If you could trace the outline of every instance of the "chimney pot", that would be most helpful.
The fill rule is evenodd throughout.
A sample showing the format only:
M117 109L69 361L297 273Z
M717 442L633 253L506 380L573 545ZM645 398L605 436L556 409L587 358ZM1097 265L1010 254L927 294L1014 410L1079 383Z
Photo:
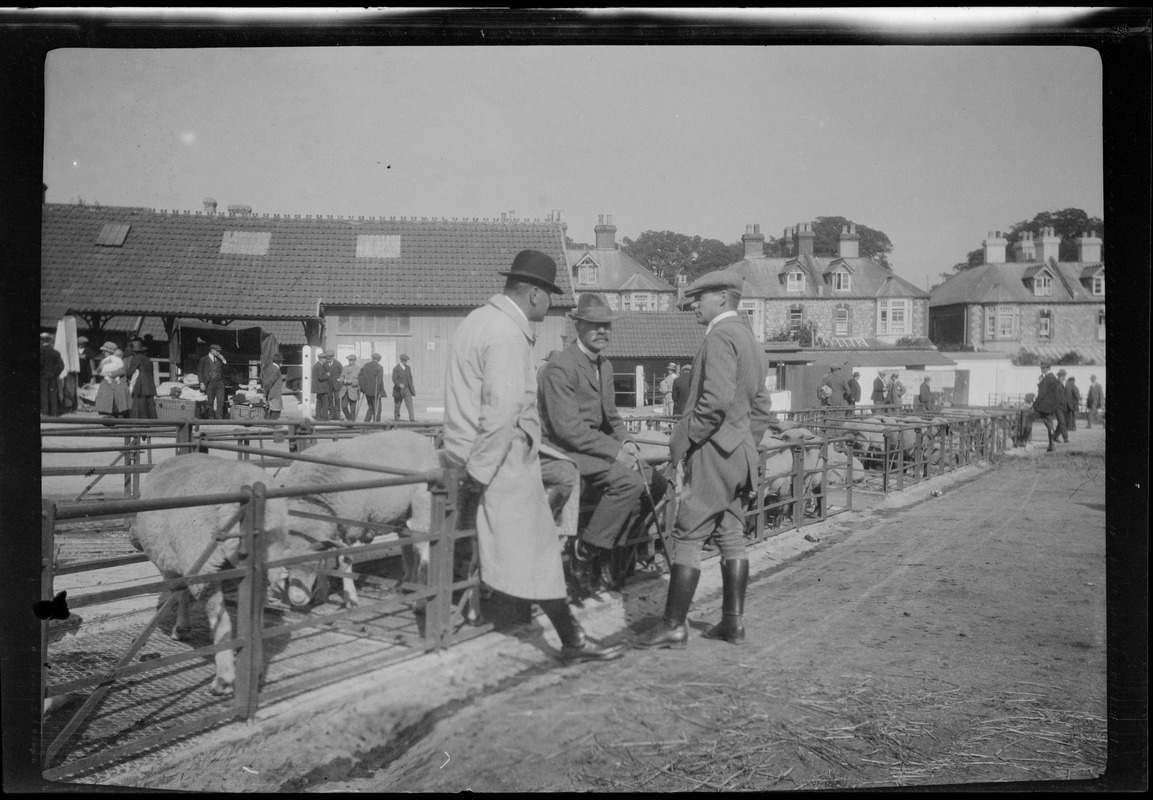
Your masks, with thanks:
M203 200L205 213L210 214L216 214L217 202L214 198L208 197Z
M755 223L753 226L753 232L759 234L760 232L760 227L759 223Z
M596 249L611 250L616 249L615 236L616 228L612 223L611 215L598 215L598 225L594 228Z

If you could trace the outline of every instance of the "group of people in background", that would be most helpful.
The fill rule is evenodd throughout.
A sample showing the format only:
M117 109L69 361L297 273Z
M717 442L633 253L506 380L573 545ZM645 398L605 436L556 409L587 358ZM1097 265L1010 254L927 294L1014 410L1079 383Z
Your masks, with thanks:
M1034 421L1039 418L1046 428L1048 439L1047 453L1054 451L1057 441L1069 443L1069 431L1076 431L1076 417L1080 411L1082 396L1073 376L1067 376L1066 370L1060 369L1054 376L1048 363L1040 365L1041 374L1035 399L1032 404L1032 410L1025 420L1022 438L1027 441ZM1103 391L1095 375L1091 375L1086 401L1086 426L1091 429L1093 420L1100 422L1099 412L1103 405Z
M317 421L345 420L356 421L357 410L362 394L368 405L363 422L381 421L380 402L388 396L384 386L384 369L381 364L382 354L373 352L370 360L362 366L357 365L358 357L354 354L347 355L348 366L343 366L336 360L334 351L324 350L312 368L312 391L316 398L314 415ZM409 421L415 421L413 398L415 394L413 377L408 354L401 354L391 373L394 403L394 420L400 420L401 406L406 408Z
M691 365L687 364L679 366L674 362L670 362L667 366L667 372L659 385L663 403L663 414L678 416L683 415L688 393Z

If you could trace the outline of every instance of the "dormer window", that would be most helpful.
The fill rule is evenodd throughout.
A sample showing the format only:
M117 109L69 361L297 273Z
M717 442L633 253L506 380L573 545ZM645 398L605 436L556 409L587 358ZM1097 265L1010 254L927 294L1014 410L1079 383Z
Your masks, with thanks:
M851 275L846 271L842 270L838 270L832 273L832 287L834 291L851 291Z
M578 272L578 284L585 286L596 285L598 276L597 273L598 272L596 263L581 263Z
M1051 296L1052 292L1052 278L1048 273L1043 272L1036 274L1033 280L1034 296Z
M805 277L803 273L798 270L793 270L786 274L786 288L788 292L803 292L805 289Z
M1092 277L1092 295L1100 297L1105 295L1105 282L1103 273L1098 273Z

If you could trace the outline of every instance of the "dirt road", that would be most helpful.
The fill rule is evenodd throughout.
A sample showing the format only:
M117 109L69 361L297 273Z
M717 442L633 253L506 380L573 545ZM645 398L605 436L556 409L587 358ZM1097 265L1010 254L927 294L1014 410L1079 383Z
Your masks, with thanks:
M810 789L1093 778L1105 769L1105 451L1082 434L1080 444L1048 455L1035 449L946 484L940 497L916 489L867 510L846 513L820 526L820 544L798 560L755 559L745 614L749 642L742 648L693 636L686 651L629 651L621 661L564 668L553 659L555 633L546 631L447 653L443 664L405 676L383 676L354 702L337 698L310 718L189 750L111 782L151 788L209 791L622 791ZM642 581L624 601L624 623L585 622L593 634L625 641L663 606L664 578ZM719 580L706 574L689 618L696 632L719 618Z

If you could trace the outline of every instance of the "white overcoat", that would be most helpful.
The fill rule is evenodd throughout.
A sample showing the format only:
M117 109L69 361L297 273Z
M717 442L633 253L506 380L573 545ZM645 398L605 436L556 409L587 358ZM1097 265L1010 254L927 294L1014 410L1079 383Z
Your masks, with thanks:
M469 314L457 329L447 367L445 411L445 449L450 462L464 467L472 478L484 486L477 514L477 526L481 577L486 585L512 596L530 600L564 599L566 591L561 555L562 546L542 482L539 453L541 426L537 402L536 364L531 351L535 336L530 323L510 299L500 293Z

